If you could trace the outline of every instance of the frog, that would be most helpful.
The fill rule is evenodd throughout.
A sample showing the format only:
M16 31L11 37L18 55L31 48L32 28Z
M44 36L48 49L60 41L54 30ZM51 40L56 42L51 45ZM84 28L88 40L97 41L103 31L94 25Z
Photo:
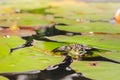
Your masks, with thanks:
M94 52L94 51L98 51L102 50L96 47L90 47L86 45L82 44L72 43L73 44L64 45L56 48L51 51L54 53L60 52L62 55L68 55L72 56L73 59L79 60L83 60L83 58L85 58L87 56L92 56Z

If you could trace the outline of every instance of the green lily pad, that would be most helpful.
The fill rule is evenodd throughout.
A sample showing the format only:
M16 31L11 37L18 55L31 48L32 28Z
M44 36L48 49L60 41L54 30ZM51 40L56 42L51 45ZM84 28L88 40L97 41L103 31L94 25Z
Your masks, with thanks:
M66 45L68 43L63 43L55 42L51 42L39 41L35 40L34 43L34 47L38 48L39 49L51 51L52 50L63 45Z
M112 4L108 4L102 3L102 6L101 3L97 3L95 4L91 3L87 4L89 3L79 2L72 1L68 2L64 1L58 2L56 1L55 3L53 2L54 3L50 2L52 3L51 6L55 6L55 8L50 9L47 11L53 12L58 14L61 13L71 12L75 12L79 13L80 12L88 14L93 13L97 13L101 14L104 13L108 13L114 11L114 8L110 6L113 5L114 5L115 9L116 8L119 6ZM67 7L65 6L63 5L67 5Z
M22 1L16 0L12 1L2 1L0 5L5 7L9 7L15 9L13 8L17 9L15 8L20 9L26 9L24 10L28 9L32 9L46 6L46 4L47 4L51 1L47 0L43 1L38 0L34 1L33 0L29 1L29 0L28 1L20 0ZM52 1L54 0L50 0ZM32 5L32 6L31 7L31 5Z
M46 12L46 10L51 8L53 7L48 6L46 7L34 9L26 10L22 11L25 12L38 14L51 14L53 13Z
M11 27L9 26L12 25L15 20L18 24L18 26L42 26L50 24L50 23L46 18L45 16L37 14L23 13L19 14L14 14L1 16L1 20L0 23L1 21L0 25L5 26Z
M100 54L102 53L96 53L99 55L108 59L109 59L120 62L120 58L117 56L120 56L120 51L114 51L112 52L107 52Z
M95 47L102 48L110 50L114 50L112 51L117 50L119 50L120 52L119 44L120 46L119 42L120 40L120 36L116 36L112 35L113 36L107 35L84 35L78 36L80 35L76 36L61 36L63 35L59 36L47 37L45 37L51 40L57 41L60 42L77 43L89 45Z
M9 80L7 78L0 76L0 80Z
M0 46L1 44L0 51L0 59L8 55L9 53L9 48L4 42L0 41Z
M95 32L108 33L120 33L120 26L119 28L120 25L115 25L108 23L102 23L98 22L100 23L96 22L98 23L81 23L76 25L64 26L57 26L56 28L60 30L70 31L75 32Z
M56 1L55 3L53 2L54 4L50 6L54 6L54 5L56 2L57 6L47 10L47 12L49 12L54 13L56 16L60 16L70 18L76 19L80 18L93 20L97 19L95 20L99 19L97 20L101 19L99 20L109 19L113 18L116 10L114 10L119 8L118 4L119 6L119 3L115 5L116 4L108 3L110 4L100 3L94 3L96 4L92 3L86 3L82 2L84 3L78 2L76 4L74 0L72 3L72 0L69 4L69 2L64 3L64 1L62 2L58 2ZM66 6L63 5L67 5L67 9Z
M53 20L57 23L62 23L70 25L69 24L71 25L74 24L77 24L76 20L67 18L57 18L59 19L55 19ZM55 27L59 29L59 26L57 26ZM60 26L63 27L67 27L65 26Z
M71 65L73 69L74 69L78 72L82 72L83 74L84 75L90 78L97 80L105 80L109 79L114 80L119 80L120 79L119 74L119 69L120 65L118 64L113 63L109 62L94 61L89 62L83 61L79 61L72 63L72 65ZM97 64L95 66L91 64Z
M20 38L16 36L9 36L11 37L6 38L8 37L3 38L5 37L0 37L0 45L1 43L0 50L0 57L6 57L9 53L11 48L13 48L20 45L24 43L25 41Z
M3 38L3 37L0 38L0 42L1 40L5 45L9 47L10 48L8 49L13 48L25 43L25 42L26 41L21 38L17 36L9 36L11 37L6 38L8 37ZM1 47L2 47L2 46L1 45Z
M0 73L5 72L16 72L35 70L41 70L47 67L47 66L55 64L61 61L62 58L60 57L47 55L43 53L38 50L37 50L33 47L28 47L30 48L25 48L17 50L15 50L12 54L7 56L4 58L0 60L1 64L0 62Z

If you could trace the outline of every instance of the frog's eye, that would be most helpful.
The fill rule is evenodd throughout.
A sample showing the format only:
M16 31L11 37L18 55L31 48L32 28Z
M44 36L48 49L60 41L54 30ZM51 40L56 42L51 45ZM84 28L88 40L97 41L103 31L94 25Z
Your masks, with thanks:
M54 70L58 68L60 66L54 65L56 66L51 66L47 67L46 71L47 70Z

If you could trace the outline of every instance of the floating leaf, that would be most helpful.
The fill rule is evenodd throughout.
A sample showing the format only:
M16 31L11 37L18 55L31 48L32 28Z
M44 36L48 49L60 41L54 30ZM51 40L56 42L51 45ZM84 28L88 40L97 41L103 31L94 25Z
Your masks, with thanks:
M13 52L13 54L6 56L4 59L0 60L1 64L0 62L0 72L16 72L20 71L21 73L21 71L36 70L38 69L41 70L48 66L48 65L52 65L57 63L61 61L61 57L58 57L47 55L43 53L42 53L39 51L31 47L30 48L26 48L17 50Z
M0 80L9 80L7 78L0 76Z
M7 44L1 41L0 42L0 46L1 44L0 51L0 59L8 55L10 50L9 49L8 45L5 45Z
M120 36L116 36L112 35L113 36L107 35L88 35L74 36L61 36L63 35L59 36L47 37L48 39L60 42L76 43L77 43L89 45L95 47L102 48L110 50L114 50L112 51L116 50L119 50L120 52L119 44L120 46L119 42L120 40Z
M59 47L66 44L66 43L55 42L51 42L39 41L35 40L34 43L34 47L39 48L37 49L48 50L50 51L56 48L57 47Z
M73 63L71 64L73 65L71 65L73 69L74 69L79 72L80 72L84 73L82 74L85 75L96 80L104 80L108 79L115 80L119 80L120 79L119 74L119 69L120 65L118 64L113 63L109 62L106 62L102 61L104 62L98 61L96 61L96 66L91 66L90 63L94 63L95 61L90 62L84 61L78 61ZM102 77L103 76L105 77Z
M0 24L2 26L10 26L15 20L19 25L20 26L30 26L28 27L33 26L42 26L50 24L50 22L46 20L46 17L42 15L36 14L24 13L20 13L22 14L16 14L6 15L1 17L1 20L3 20ZM26 17L26 15L27 15L27 16Z
M76 25L64 26L57 26L56 28L60 30L63 30L75 32L95 32L98 33L96 32L101 33L99 32L104 33L120 33L120 29L119 25L115 25L108 23L102 23L98 22L100 23L96 22L98 23L81 23Z
M6 38L0 38L0 41L3 41L9 48L13 48L22 44L25 43L25 40L24 40L17 36L9 36L9 38L5 37Z

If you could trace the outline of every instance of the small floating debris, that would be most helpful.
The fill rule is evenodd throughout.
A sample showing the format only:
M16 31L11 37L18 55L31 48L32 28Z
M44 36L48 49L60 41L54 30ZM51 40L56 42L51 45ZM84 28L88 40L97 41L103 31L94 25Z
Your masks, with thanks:
M89 66L97 66L98 64L98 62L91 62L87 64L89 64Z

